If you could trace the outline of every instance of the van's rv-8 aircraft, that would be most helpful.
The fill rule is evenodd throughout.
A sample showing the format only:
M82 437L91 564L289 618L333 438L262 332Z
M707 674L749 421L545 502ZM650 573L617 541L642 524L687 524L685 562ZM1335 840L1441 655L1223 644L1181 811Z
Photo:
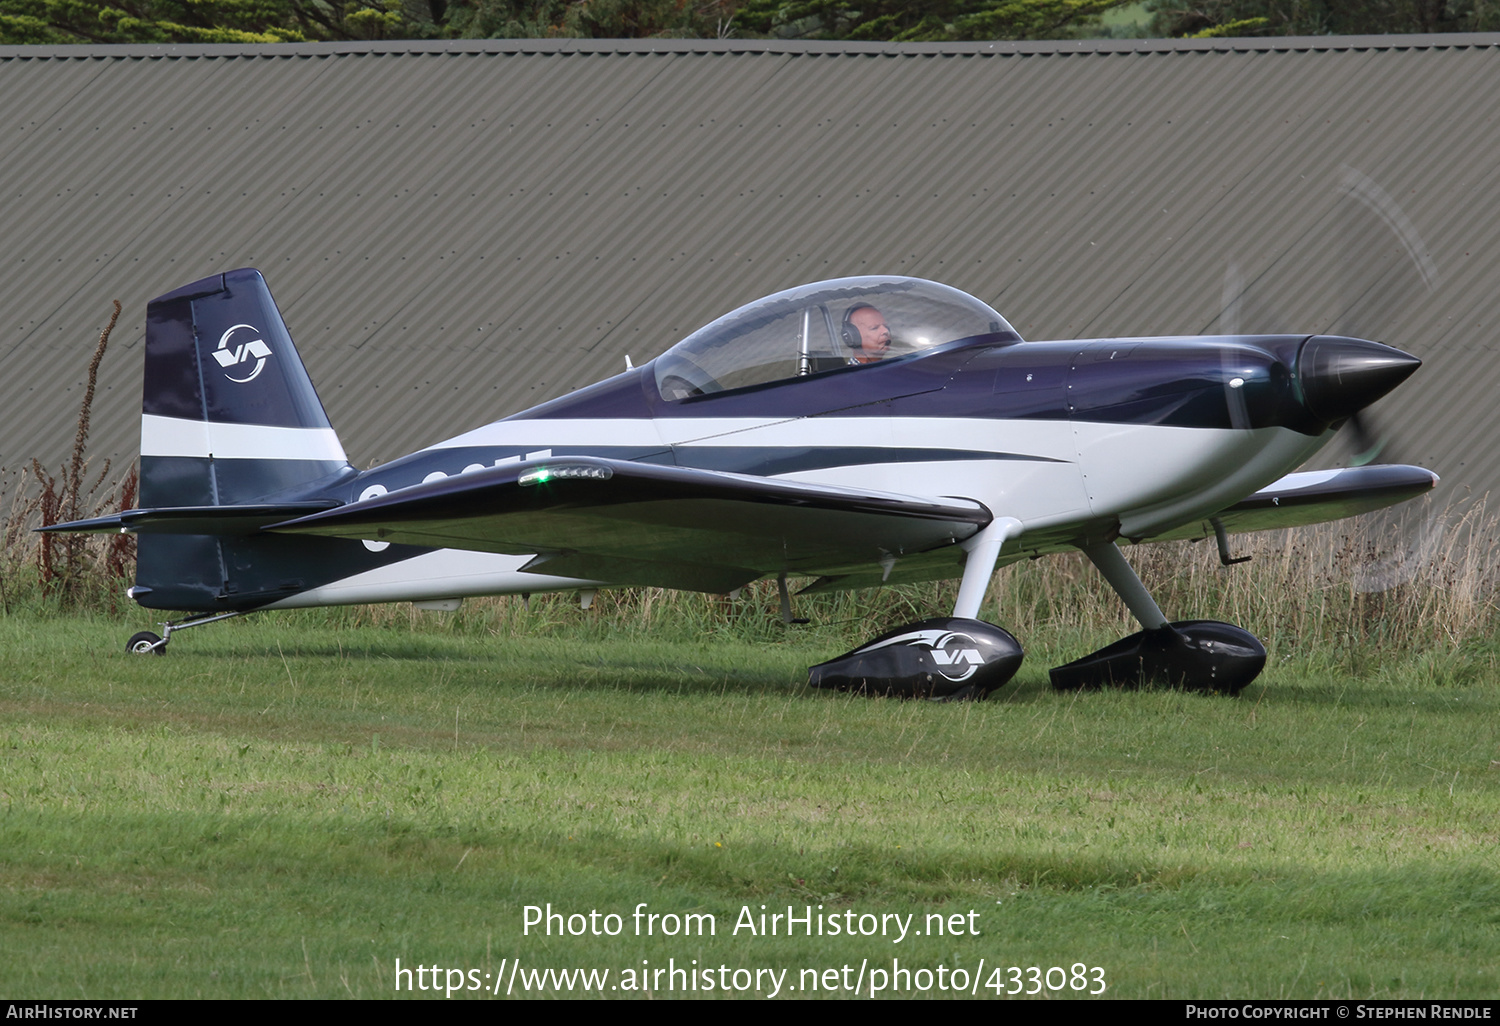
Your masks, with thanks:
M1140 622L1141 632L1050 672L1057 688L1155 682L1234 693L1260 673L1266 651L1247 630L1214 621L1167 622L1116 543L1215 537L1228 564L1226 533L1320 522L1394 504L1432 489L1438 478L1421 467L1380 466L1291 474L1348 419L1408 378L1421 361L1380 343L1320 334L1026 341L989 305L943 284L896 275L846 278L781 291L722 316L645 365L364 472L350 466L260 272L244 268L195 281L148 304L138 509L45 530L134 532L140 537L133 599L147 608L196 614L129 640L129 651L162 654L174 631L257 610L404 600L453 608L462 597L640 585L728 594L757 579L776 578L788 620L787 577L815 578L807 592L960 577L953 615L911 623L810 671L813 685L937 699L981 698L1013 676L1023 652L1010 633L976 618L996 566L1064 550L1081 549Z

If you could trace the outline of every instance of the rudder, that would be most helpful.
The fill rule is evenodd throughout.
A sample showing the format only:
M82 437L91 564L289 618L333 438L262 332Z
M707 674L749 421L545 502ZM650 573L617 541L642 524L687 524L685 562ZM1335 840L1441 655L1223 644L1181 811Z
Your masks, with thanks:
M156 298L148 303L141 435L140 506L150 509L284 502L319 496L355 475L259 270L241 269L207 277ZM303 585L297 568L315 554L281 538L170 534L140 534L135 599L154 608L202 609L253 606Z
M208 277L159 297L148 304L141 440L141 506L233 505L313 493L353 471L260 272L242 269Z

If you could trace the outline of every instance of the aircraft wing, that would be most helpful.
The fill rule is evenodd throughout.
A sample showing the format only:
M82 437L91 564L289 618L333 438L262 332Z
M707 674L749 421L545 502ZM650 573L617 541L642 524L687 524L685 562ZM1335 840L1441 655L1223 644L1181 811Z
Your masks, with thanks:
M1438 483L1438 476L1427 469L1406 465L1375 465L1337 470L1299 472L1285 476L1212 517L1228 531L1236 533L1301 526L1334 520L1390 506L1428 492ZM1196 539L1214 536L1212 521L1206 518L1149 538L1150 541Z
M991 512L977 500L941 499L790 482L745 475L590 457L564 457L511 464L424 483L336 509L269 525L270 531L537 556L522 569L603 582L725 592L769 574L816 575L853 565L869 566L963 541L991 522Z

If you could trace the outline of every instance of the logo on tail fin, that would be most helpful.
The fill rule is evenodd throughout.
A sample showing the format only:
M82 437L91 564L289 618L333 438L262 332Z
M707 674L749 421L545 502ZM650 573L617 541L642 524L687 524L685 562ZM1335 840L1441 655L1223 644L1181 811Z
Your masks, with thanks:
M222 367L228 380L238 383L246 383L256 378L264 368L266 359L273 352L261 337L261 330L249 324L236 324L225 331L212 355L217 363ZM231 372L231 368L238 368L253 360L255 365L247 376L237 377ZM237 333L248 340L234 344L230 341Z

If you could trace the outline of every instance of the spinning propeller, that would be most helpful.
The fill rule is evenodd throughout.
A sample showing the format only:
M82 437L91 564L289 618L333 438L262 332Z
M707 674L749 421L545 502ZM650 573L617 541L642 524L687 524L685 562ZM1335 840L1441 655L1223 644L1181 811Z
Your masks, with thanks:
M1380 184L1347 164L1341 169L1338 217L1342 235L1339 310L1331 330L1339 334L1363 338L1385 336L1404 311L1421 304L1435 290L1440 276L1419 233L1395 199ZM1351 465L1360 466L1378 461L1385 454L1388 463L1391 432L1366 410L1354 410L1347 419L1345 433L1353 450Z
M1394 198L1372 179L1352 167L1343 166L1338 183L1339 196L1333 218L1339 234L1339 286L1335 311L1328 333L1307 345L1296 368L1310 409L1324 419L1344 422L1342 434L1352 448L1351 466L1361 466L1378 461L1390 462L1390 433L1366 407L1410 374L1416 362L1405 355L1334 343L1340 335L1352 340L1387 337L1406 311L1423 303L1435 289L1440 277L1420 235ZM1226 267L1218 326L1220 334L1231 335L1301 328L1300 324L1285 323L1277 308L1283 293L1296 287L1285 264L1275 276L1280 258L1248 284L1239 261L1232 259ZM1235 427L1246 426L1243 397L1237 394L1230 353L1226 352L1224 369L1230 418ZM1328 224L1322 221L1301 238L1305 241Z
M1412 357L1397 358L1339 343L1359 339L1391 337L1393 326L1410 322L1411 311L1428 303L1441 279L1424 241L1395 198L1370 177L1347 165L1341 168L1337 184L1338 196L1331 218L1321 218L1249 283L1237 259L1226 266L1218 328L1221 334L1299 329L1298 318L1284 316L1285 296L1296 291L1312 269L1298 264L1296 255L1313 260L1319 242L1333 225L1338 252L1338 292L1329 334L1307 342L1296 370L1308 406L1322 419L1345 422L1340 434L1352 450L1348 462L1353 466L1402 462L1393 452L1392 429L1361 400L1361 396L1378 397L1411 372ZM1426 517L1418 524L1399 516L1395 551L1362 571L1355 581L1360 591L1383 591L1407 580L1430 559L1444 533L1441 519ZM1229 398L1230 420L1237 425L1235 396ZM1340 386L1356 377L1361 383L1351 390Z

